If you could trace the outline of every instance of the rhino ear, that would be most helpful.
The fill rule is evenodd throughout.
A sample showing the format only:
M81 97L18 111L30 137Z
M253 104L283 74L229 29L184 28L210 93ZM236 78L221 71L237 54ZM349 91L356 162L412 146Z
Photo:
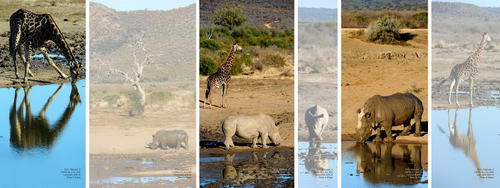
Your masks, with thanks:
M356 112L357 114L361 113L361 109L359 107Z

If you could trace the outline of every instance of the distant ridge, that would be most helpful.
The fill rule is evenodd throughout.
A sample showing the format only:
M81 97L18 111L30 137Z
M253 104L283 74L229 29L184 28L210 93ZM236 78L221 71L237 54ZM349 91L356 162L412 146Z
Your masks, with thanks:
M298 13L299 15L299 22L337 22L337 9L323 8L313 8L299 7Z
M353 10L373 9L374 10L384 9L399 10L410 10L427 9L428 5L426 4L428 4L427 0L342 0L342 9Z

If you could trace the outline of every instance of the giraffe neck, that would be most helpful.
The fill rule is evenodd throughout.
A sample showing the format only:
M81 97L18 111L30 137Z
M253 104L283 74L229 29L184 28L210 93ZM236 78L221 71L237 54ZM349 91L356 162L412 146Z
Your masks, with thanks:
M221 70L225 70L228 74L230 72L233 64L233 62L235 55L236 49L232 48L230 53L228 57L224 63L223 63L219 69Z
M487 42L484 36L480 42L478 47L474 53L470 56L468 61L466 62L473 64L478 64L476 63L480 60L479 59L483 53L486 47L487 43Z
M52 17L53 16L48 15L48 23L52 25L53 25L55 32L51 39L61 50L65 57L69 62L76 62L76 59L73 53L64 36L58 25L56 23Z

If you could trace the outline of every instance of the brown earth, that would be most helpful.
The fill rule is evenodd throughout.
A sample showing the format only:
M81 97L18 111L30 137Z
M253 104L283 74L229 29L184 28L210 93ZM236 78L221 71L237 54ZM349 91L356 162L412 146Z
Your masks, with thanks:
M342 140L353 140L355 137L355 128L357 121L356 110L361 107L366 100L374 95L390 95L397 92L411 92L421 99L424 105L424 110L423 121L425 125L428 120L428 77L427 50L428 34L426 29L403 29L401 32L414 37L407 41L405 45L386 45L371 43L355 38L351 38L351 33L356 29L342 29L342 81L341 85L342 89ZM423 137L403 136L398 136L394 142L415 143L427 143L428 137L426 133ZM402 129L402 126L397 126L392 129Z
M52 15L58 25L64 33L69 44L72 48L77 58L81 63L85 64L85 1L80 0L62 1L58 1L54 4L48 0L43 0L39 1L0 1L2 5L0 8L0 76L0 87L16 87L28 85L15 78L14 67L10 59L8 43L10 26L9 21L10 15L19 9L22 8L38 13L47 13ZM36 77L30 78L30 85L37 84L46 84L67 82L71 79L60 79L56 71L47 64L45 59L42 60L34 60L32 70ZM61 59L54 59L55 62L65 74L69 76L68 68ZM48 46L49 53L59 53L58 49L51 41ZM18 60L18 69L20 76L24 76L24 66L19 58ZM80 79L85 79L85 70L82 70Z
M205 90L206 90L206 81L207 77L201 76L200 81L200 138L200 142L222 142L224 138L221 130L220 123L226 117L232 115L246 115L251 114L264 113L272 116L276 122L279 122L279 128L281 136L284 139L279 147L294 147L294 114L293 79L269 79L255 78L247 76L240 76L232 77L228 93L225 99L226 108L220 108L220 90L216 89L212 96L212 103L215 105L209 110L208 106L203 107ZM235 143L250 143L250 141L236 138ZM240 149L247 150L248 146L235 147L235 151Z
M95 84L91 86L90 121L90 187L110 186L115 187L133 187L137 186L146 187L194 186L196 169L195 146L195 118L193 84L187 87L185 83L180 84L172 83L144 84L146 91L152 92L154 86L163 90L170 91L174 97L170 100L162 104L155 103L147 106L144 115L137 117L129 116L127 110L130 104L111 103L98 97L98 93L126 95L123 91L128 89L133 90L129 85L105 84ZM187 132L189 137L189 144L188 149L152 150L144 147L152 141L152 135L159 130L183 130ZM161 180L132 182L105 182L115 177L125 177L137 180L144 180L140 178L157 178ZM163 177L181 178L175 181L162 180Z

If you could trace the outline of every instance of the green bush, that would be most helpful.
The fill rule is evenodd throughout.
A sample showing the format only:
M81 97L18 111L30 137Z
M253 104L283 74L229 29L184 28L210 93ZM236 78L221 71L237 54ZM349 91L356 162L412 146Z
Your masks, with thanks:
M216 72L218 67L217 66L211 58L204 56L203 55L200 59L200 74L205 75L210 75Z
M386 15L378 19L374 22L370 23L365 34L365 36L368 41L385 44L398 44L401 42L397 39L399 39L400 32L400 24L399 20L391 16Z
M201 48L205 48L209 49L213 51L216 51L220 49L220 46L213 40L209 39L205 39L200 42L200 46Z
M220 9L215 12L215 15L213 23L217 25L229 28L233 28L233 27L242 25L246 20L247 19L243 16L243 12L241 9L235 8L223 8L225 9Z
M427 28L428 24L428 13L426 12L419 12L421 13L417 13L412 16L412 20L414 25L414 28Z

